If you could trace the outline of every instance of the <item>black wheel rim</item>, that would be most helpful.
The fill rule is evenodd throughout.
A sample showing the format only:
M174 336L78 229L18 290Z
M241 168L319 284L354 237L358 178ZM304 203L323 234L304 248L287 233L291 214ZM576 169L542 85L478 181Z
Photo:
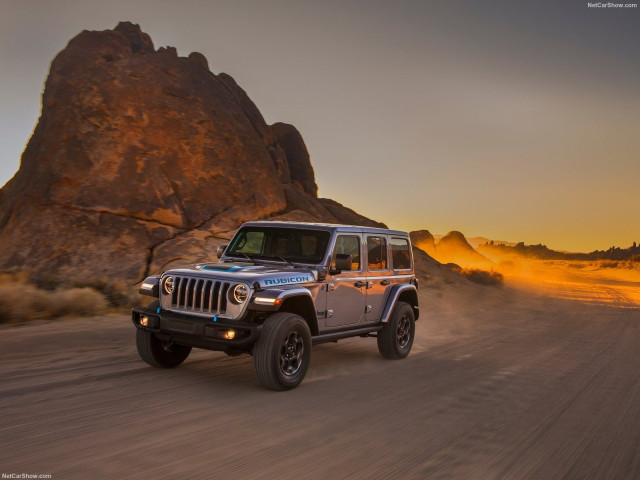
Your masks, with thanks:
M162 342L162 347L165 351L173 353L175 352L175 344L172 342Z
M300 370L303 361L304 343L301 335L296 331L291 331L285 338L280 349L280 367L283 374L287 376L291 376L295 374Z
M409 343L411 336L411 323L409 318L406 314L401 317L398 323L398 327L396 333L398 346L401 348L405 348Z

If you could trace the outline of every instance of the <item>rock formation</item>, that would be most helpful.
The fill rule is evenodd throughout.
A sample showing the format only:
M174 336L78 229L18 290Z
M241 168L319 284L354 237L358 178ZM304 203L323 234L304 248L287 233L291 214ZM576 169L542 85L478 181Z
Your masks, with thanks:
M71 278L116 277L136 281L173 263L212 259L216 248L245 220L276 218L381 226L331 200L318 199L314 173L304 141L295 127L282 123L267 125L257 107L229 75L211 73L205 56L195 52L180 58L173 47L155 49L151 38L136 25L124 21L113 30L81 32L53 60L43 93L41 116L22 157L20 170L0 191L0 270L25 269L37 275L67 280Z
M455 263L464 267L490 267L493 265L491 261L476 251L467 241L463 234L457 231L452 231L440 239L435 246L435 258L442 263Z
M433 235L427 230L419 230L410 232L410 236L411 240L413 246L420 249L432 257L435 256L435 243Z

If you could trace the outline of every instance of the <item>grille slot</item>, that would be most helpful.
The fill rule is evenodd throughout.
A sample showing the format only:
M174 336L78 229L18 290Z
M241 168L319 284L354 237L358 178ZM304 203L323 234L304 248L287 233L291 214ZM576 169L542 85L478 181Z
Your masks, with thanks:
M227 310L227 293L232 283L215 280L180 276L174 276L174 289L170 297L170 308L184 311L207 314L225 314Z

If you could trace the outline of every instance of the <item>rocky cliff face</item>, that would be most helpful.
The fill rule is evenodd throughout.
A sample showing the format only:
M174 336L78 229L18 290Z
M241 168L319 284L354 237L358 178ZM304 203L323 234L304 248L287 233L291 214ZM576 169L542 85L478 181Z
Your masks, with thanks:
M213 75L204 56L196 52L180 58L173 47L155 49L151 39L136 25L126 22L109 31L83 31L53 60L42 99L42 114L23 155L19 171L0 191L0 269L27 269L36 274L62 278L116 276L134 282L173 263L213 258L217 244L223 243L243 221L270 217L311 221L380 225L328 199L318 199L313 169L304 141L295 127L282 123L267 125L256 106L228 74Z

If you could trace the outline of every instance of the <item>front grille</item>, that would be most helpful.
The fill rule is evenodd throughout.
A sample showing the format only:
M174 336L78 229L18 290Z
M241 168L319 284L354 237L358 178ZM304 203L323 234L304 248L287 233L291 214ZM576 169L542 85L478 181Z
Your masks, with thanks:
M178 276L174 276L174 288L171 296L170 307L177 310L207 314L225 314L227 310L227 293L231 283L208 279Z

